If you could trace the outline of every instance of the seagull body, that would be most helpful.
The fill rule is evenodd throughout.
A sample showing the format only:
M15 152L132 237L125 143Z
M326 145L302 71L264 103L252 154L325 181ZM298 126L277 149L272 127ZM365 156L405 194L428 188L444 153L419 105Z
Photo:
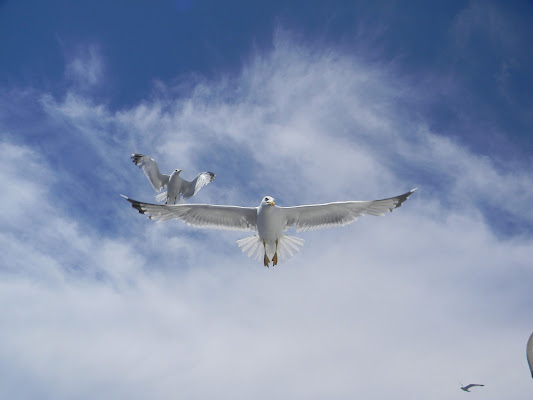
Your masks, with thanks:
M469 384L465 386L461 386L461 388L463 391L470 392L470 390L469 389L473 387L479 386L480 387L485 386L482 384Z
M264 266L268 267L270 263L277 265L279 259L289 258L295 254L304 243L303 239L287 235L283 232L292 227L299 231L305 231L345 225L354 222L358 217L366 214L377 216L381 216L399 207L416 189L395 197L380 200L366 201L351 201L289 207L276 207L274 198L270 196L265 196L258 207L246 207L200 204L189 204L159 205L140 202L124 196L139 213L148 215L150 219L161 221L172 219L180 219L189 225L201 228L206 228L230 230L246 230L257 231L255 235L237 241L238 246L251 258L263 260Z
M527 358L527 362L529 365L529 369L531 372L531 376L533 379L533 333L532 333L527 342L526 353Z
M180 169L176 169L169 175L162 174L159 169L157 162L150 157L140 154L132 154L131 157L135 165L139 166L144 172L155 191L160 193L156 197L156 202L164 202L167 204L175 204L193 196L204 186L212 182L215 178L215 174L211 172L202 172L191 182L181 178L180 173L183 171ZM166 192L160 192L166 188Z

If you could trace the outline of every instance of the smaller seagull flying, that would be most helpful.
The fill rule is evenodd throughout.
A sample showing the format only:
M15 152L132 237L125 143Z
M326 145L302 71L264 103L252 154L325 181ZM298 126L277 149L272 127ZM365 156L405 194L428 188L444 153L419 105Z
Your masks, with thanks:
M162 174L159 169L157 162L150 157L140 154L132 154L131 157L135 165L139 166L144 172L156 192L161 192L155 196L157 203L165 202L165 204L174 204L183 202L183 199L187 199L193 196L204 186L212 182L215 178L215 174L211 172L201 172L194 180L190 182L180 177L181 169L176 169L169 175ZM161 191L166 188L168 191Z
M463 391L470 392L470 390L469 389L473 387L477 386L481 387L486 385L480 384L469 384L465 386L461 386L461 388Z
M527 341L526 353L527 359L532 376L533 378L533 333L532 333L529 338L528 343Z

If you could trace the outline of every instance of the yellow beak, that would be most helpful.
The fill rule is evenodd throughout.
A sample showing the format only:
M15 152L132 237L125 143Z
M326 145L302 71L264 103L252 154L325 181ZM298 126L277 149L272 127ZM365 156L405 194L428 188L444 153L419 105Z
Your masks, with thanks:
M275 205L275 201L271 200L273 201L270 201L266 202L270 205L274 206Z

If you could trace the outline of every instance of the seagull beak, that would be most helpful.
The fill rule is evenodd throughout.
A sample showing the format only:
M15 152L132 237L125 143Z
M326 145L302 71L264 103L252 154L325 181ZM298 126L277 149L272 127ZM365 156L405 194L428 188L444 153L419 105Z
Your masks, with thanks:
M268 201L267 203L272 206L276 205L275 204L275 202L273 199L272 201Z

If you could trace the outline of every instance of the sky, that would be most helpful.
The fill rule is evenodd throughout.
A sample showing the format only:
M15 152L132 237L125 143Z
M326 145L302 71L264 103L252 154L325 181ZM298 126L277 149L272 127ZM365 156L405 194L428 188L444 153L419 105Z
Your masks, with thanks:
M90 2L0 0L0 197L4 210L0 216L0 397L23 399L413 399L505 398L532 399L533 383L524 352L533 329L533 211L533 52L532 1L274 1L269 2L188 0ZM157 223L136 212L119 194L153 203L155 193L142 172L130 160L132 152L154 157L164 173L180 167L189 181L200 171L214 171L216 178L189 202L256 207L267 194L281 206L386 198L419 188L402 206L384 217L365 216L346 227L290 234L306 240L297 255L269 269L242 254L235 241L252 233L195 229L175 220ZM486 384L465 395L460 384Z

